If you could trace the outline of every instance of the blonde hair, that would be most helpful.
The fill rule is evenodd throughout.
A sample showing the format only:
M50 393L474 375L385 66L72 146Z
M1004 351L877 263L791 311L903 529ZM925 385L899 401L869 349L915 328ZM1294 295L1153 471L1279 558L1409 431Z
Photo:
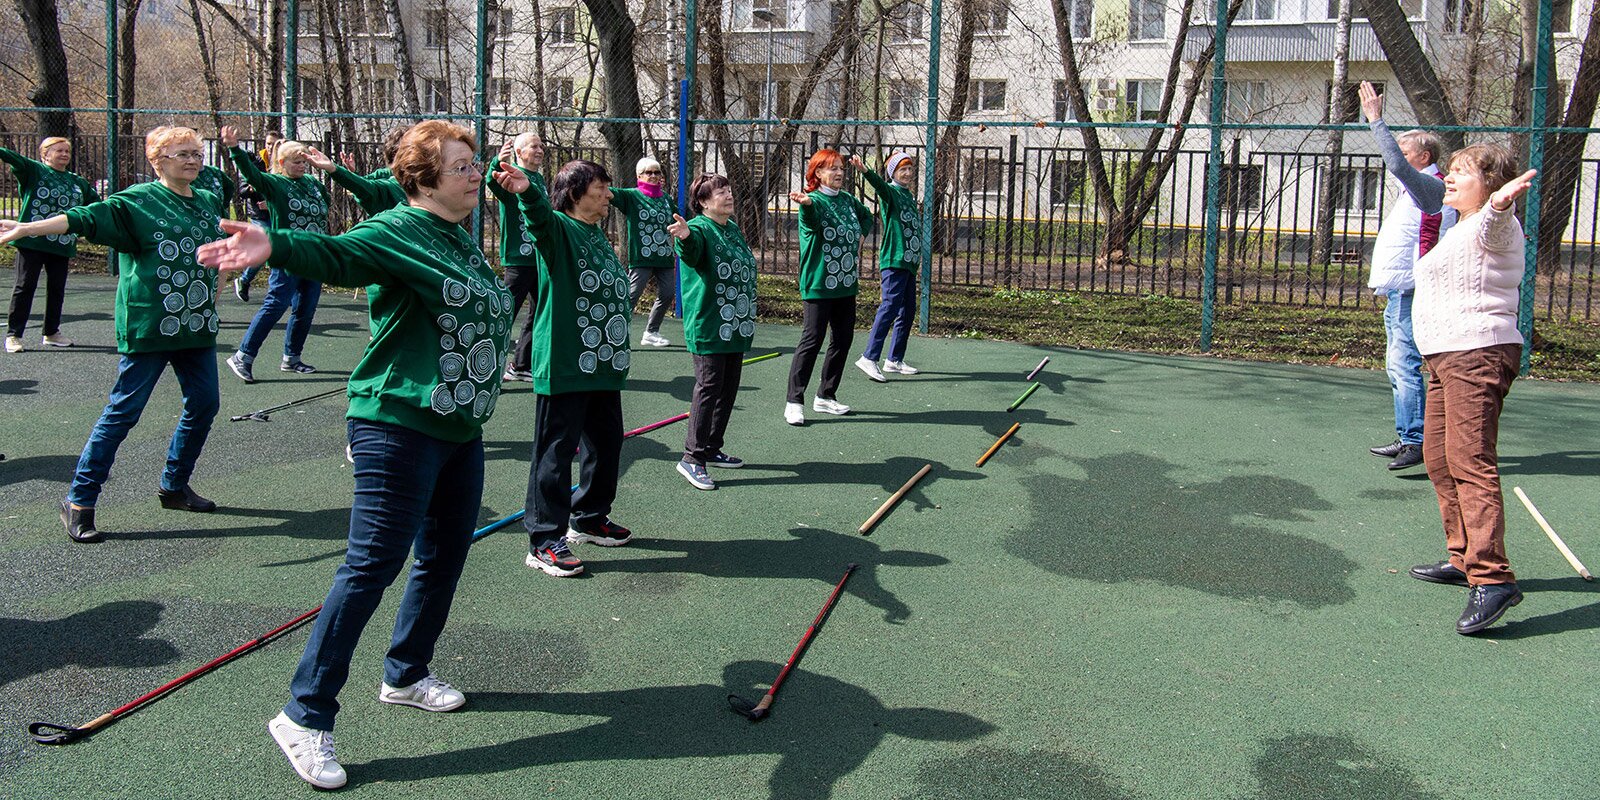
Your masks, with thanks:
M174 126L159 126L150 130L145 137L145 154L148 161L155 162L161 155L163 149L179 143L191 141L197 146L201 145L200 137L196 131L188 127Z
M278 143L273 155L274 160L272 171L280 174L284 172L283 165L286 160L296 156L303 156L310 146L298 141L285 139Z
M64 137L52 136L42 140L39 146L39 154L41 158L44 157L46 151L59 144L66 144L71 145L70 140Z

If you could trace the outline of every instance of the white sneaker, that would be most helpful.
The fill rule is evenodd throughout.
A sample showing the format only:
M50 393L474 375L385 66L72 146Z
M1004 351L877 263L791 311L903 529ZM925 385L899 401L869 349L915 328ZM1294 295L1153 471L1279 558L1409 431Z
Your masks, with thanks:
M15 336L7 336L5 342L5 350L9 353L17 353L24 352L25 348L21 339Z
M663 347L670 345L669 340L657 333L646 331L641 336L640 343L642 346Z
M41 342L44 345L64 348L73 346L73 342L63 336L58 335L43 335Z
M882 368L883 372L892 373L897 373L907 375L915 375L921 371L903 362L890 361L886 361Z
M875 361L871 360L864 356L856 359L855 366L863 372L872 380L876 382L886 382L886 379L882 371L880 371Z
M407 687L395 688L383 682L378 698L381 702L409 706L432 712L448 712L461 707L466 701L464 694L430 673L419 681Z
M835 415L844 415L849 412L850 407L831 399L823 398L819 396L815 398L812 407L814 411Z
M802 403L786 403L784 414L784 419L788 424L798 426L804 425L805 420Z
M270 734L288 759L296 773L305 781L319 788L334 789L344 786L348 780L346 772L338 761L335 752L332 732L308 729L295 723L282 711L267 726Z
M532 382L532 375L531 371L518 370L512 367L508 366L502 376L502 382Z

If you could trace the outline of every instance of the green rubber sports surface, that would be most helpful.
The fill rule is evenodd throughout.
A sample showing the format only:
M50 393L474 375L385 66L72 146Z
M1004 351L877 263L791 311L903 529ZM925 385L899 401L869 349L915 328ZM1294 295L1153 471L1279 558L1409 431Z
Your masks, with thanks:
M1506 405L1500 441L1511 559L1527 598L1482 637L1454 634L1467 592L1408 578L1408 567L1444 557L1438 509L1421 469L1393 475L1365 448L1392 440L1390 390L1381 372L1041 348L994 342L913 339L907 360L925 371L877 385L849 366L838 399L854 409L842 418L811 412L803 429L781 419L794 328L762 326L752 356L781 350L782 357L747 366L726 449L749 466L712 472L718 491L696 491L674 471L686 430L681 422L626 441L615 519L637 533L626 548L575 547L589 573L561 580L522 566L528 540L515 525L474 546L433 669L469 696L463 710L439 716L375 701L399 588L393 589L358 647L335 733L351 796L393 798L1299 798L1596 797L1599 586L1579 580L1509 490L1521 485L1581 559L1599 569L1600 388L1519 380ZM80 725L320 604L342 557L351 492L341 395L273 414L267 423L226 418L338 387L367 339L363 301L326 293L304 356L316 375L277 372L282 325L264 345L256 385L245 386L222 366L256 305L221 301L222 408L191 485L222 506L211 516L160 509L154 494L180 399L169 371L121 451L96 513L106 544L69 543L55 511L115 373L109 278L72 276L63 332L79 346L40 353L35 315L24 354L0 356L0 796L11 797L279 797L309 794L264 729L282 705L306 632L295 631L72 746L41 748L23 730L33 720ZM509 384L486 433L484 524L521 509L534 413L530 384ZM685 412L693 383L679 328L669 321L669 349L637 348L622 408L629 429ZM861 564L767 720L754 724L728 710L727 694L759 698L849 562ZM934 468L867 537L854 530L925 463ZM1022 427L982 469L973 463L1015 421ZM1040 390L1006 414L1045 354Z

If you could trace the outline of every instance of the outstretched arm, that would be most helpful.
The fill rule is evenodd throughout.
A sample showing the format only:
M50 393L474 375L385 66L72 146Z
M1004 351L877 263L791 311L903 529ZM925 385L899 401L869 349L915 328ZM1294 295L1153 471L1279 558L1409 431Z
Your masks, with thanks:
M348 286L361 286L385 283L389 273L379 267L383 253L370 249L356 236L339 236L299 231L271 231L240 221L222 220L220 224L229 237L200 246L197 255L200 264L225 272L231 272L267 263L295 274L322 282Z
M1359 88L1362 108L1369 120L1369 126L1378 143L1387 170L1398 180L1424 213L1438 213L1443 205L1444 187L1442 181L1419 171L1408 162L1393 135L1382 118L1383 106L1383 96L1377 93L1371 83L1363 81Z

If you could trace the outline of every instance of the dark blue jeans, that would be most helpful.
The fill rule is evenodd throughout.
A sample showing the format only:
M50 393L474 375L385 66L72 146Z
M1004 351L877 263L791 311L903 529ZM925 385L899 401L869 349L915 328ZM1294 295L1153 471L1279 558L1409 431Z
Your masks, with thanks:
M408 686L427 676L438 637L444 627L470 545L483 489L484 457L481 438L462 444L443 441L400 426L352 419L348 424L355 483L346 556L315 622L290 686L292 698L283 711L295 722L311 729L331 731L339 708L337 696L348 678L350 661L360 635L380 603L385 592L414 552L414 563L399 607L384 670L384 682L395 687Z
M896 362L903 361L910 329L915 318L917 297L915 272L907 269L888 269L881 271L881 301L871 328L863 355L871 361L878 361L881 355L885 339L893 327L893 338L890 344L888 360Z
M104 408L81 454L68 495L69 502L86 507L94 507L102 486L107 479L118 448L139 420L153 389L169 364L178 378L183 398L182 412L171 440L160 484L162 489L177 490L187 485L219 408L218 373L214 346L162 352L122 354L117 378Z
M298 360L309 332L320 297L322 283L294 275L282 269L272 269L269 274L267 294L244 335L238 349L249 362L254 360L267 336L286 311L290 314L284 341L284 358L291 361Z

